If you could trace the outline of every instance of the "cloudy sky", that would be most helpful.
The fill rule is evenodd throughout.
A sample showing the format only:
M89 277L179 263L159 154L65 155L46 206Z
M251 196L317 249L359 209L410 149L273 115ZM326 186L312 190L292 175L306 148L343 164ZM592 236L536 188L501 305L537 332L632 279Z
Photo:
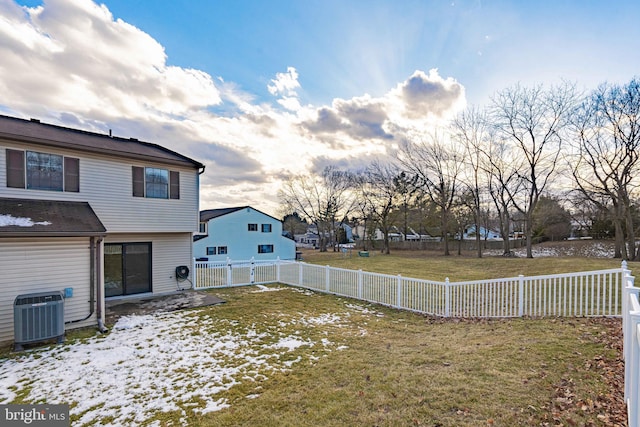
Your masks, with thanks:
M484 106L495 92L516 84L553 84L563 79L576 82L580 89L589 90L604 82L625 83L640 72L640 1L552 0L548 1L332 0L188 0L106 0L100 4L87 0L0 0L0 113L72 127L157 143L192 157L208 166L201 182L201 209L249 205L270 214L278 214L277 191L282 180L292 175L322 170L323 166L356 167L393 152L399 141L417 137L470 105Z

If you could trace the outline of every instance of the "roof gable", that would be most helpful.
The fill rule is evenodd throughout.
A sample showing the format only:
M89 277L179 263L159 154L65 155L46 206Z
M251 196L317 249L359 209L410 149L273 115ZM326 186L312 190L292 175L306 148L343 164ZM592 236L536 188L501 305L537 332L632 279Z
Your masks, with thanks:
M215 218L219 217L239 211L246 209L251 209L276 221L283 222L282 221L274 217L249 206L243 206L239 207L224 208L216 209L204 210L200 212L200 221L205 222Z

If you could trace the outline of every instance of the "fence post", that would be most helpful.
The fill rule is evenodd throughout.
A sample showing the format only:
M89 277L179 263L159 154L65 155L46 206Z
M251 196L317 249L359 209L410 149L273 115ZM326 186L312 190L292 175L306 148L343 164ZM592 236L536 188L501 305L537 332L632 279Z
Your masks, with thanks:
M329 293L330 291L330 267L327 265L325 269L325 284L326 292Z
M252 285L255 281L255 261L253 256L250 261L250 282Z
M445 317L450 317L451 312L450 305L450 282L448 277L446 277L445 282Z
M299 270L298 277L298 284L299 286L303 286L303 271L304 263L300 262L301 263L298 263Z
M623 306L622 320L623 338L623 360L627 360L630 354L631 349L632 335L633 334L631 317L632 309L630 302L632 295L635 295L636 299L640 299L640 288L636 288L634 285L634 281L635 277L631 276L626 276L624 280L624 285L622 290Z
M523 317L524 313L524 275L520 274L518 277L519 290L518 295L518 315L519 317Z
M232 284L232 267L231 260L228 256L227 259L227 286L231 286Z
M197 275L196 264L196 260L195 256L192 260L192 284L194 290L197 289Z
M630 330L631 334L630 339L630 350L628 358L625 362L624 401L627 402L628 422L629 426L638 426L638 418L640 418L637 406L640 402L639 389L638 383L640 379L640 342L638 334L640 333L640 312L634 312L629 315L631 327Z
M281 278L280 271L281 261L279 257L279 255L276 260L276 281L279 283L281 283L280 276Z
M397 308L401 308L402 306L402 276L398 273L397 280L397 299L396 304Z
M363 273L362 269L359 269L358 272L358 287L357 291L358 299L363 299Z

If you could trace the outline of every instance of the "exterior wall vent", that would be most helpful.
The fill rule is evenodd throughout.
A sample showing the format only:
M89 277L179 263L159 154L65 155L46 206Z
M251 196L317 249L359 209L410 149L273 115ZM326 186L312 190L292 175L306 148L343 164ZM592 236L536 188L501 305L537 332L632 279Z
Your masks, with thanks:
M64 302L63 293L59 291L45 292L18 295L14 302L14 337L15 345L14 349L18 351L22 350L22 345L46 340L56 338L58 343L64 342Z

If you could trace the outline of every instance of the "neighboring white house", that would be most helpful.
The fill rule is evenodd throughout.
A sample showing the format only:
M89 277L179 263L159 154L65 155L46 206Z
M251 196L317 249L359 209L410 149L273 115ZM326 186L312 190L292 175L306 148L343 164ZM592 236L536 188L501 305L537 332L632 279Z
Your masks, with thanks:
M320 244L320 236L318 230L317 225L313 224L309 224L305 233L303 234L295 234L294 239L298 247L304 247L308 248L310 247L317 248ZM335 227L344 230L344 235L348 243L354 242L352 227L345 223L339 223L335 222ZM325 236L329 242L332 231L325 231Z
M480 229L480 236L481 240L501 240L502 238L499 231L494 230L490 229L480 226L479 231ZM476 225L470 225L465 228L463 235L463 240L474 240L476 237Z
M428 234L418 234L413 228L409 227L408 228L409 233L405 236L398 228L394 226L389 233L389 240L393 242L406 241L439 241L440 237L433 237ZM360 240L364 240L366 233L366 238L373 240L384 240L384 233L378 228L372 231L370 228L365 229L364 225L357 225L354 232L358 235Z
M279 258L285 260L294 260L296 254L295 241L283 235L283 226L281 221L249 206L240 207L206 210L200 212L200 235L194 236L194 256L200 259L206 259L210 261L223 261L229 258L233 260L273 260Z
M18 295L39 292L64 291L64 318L67 328L97 324L102 328L104 320L104 299L169 293L189 284L176 276L176 266L192 266L192 236L198 229L199 195L199 174L205 170L203 164L155 144L40 123L39 121L0 116L0 272L0 343L14 337L14 301Z

